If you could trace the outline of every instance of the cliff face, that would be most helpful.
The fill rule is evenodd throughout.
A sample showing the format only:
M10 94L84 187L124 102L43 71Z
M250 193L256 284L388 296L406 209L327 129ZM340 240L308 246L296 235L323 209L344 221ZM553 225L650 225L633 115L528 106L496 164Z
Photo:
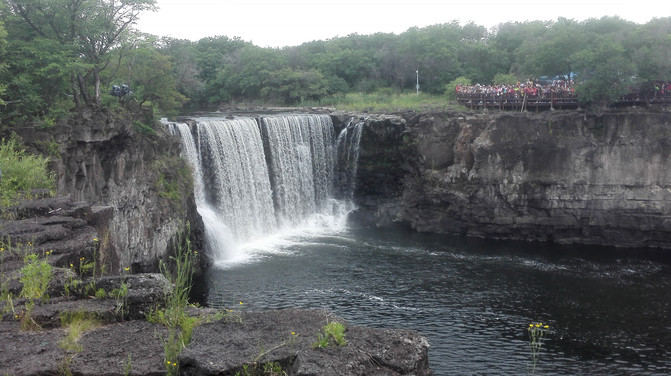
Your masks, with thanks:
M133 272L158 272L158 260L166 257L171 251L172 241L179 232L184 230L184 225L187 220L192 224L196 239L200 238L201 221L196 211L189 168L179 156L180 141L164 135L160 132L153 134L141 131L136 125L140 114L114 115L104 110L84 109L77 115L50 131L40 131L33 128L22 129L19 133L23 139L42 149L50 145L59 152L53 157L53 169L57 172L58 195L70 195L74 201L84 201L93 205L96 211L103 209L110 214L96 225L101 241L100 256L114 274L126 267L131 267ZM150 116L139 120L146 123L152 120Z
M540 114L471 114L449 113L412 114L403 118L372 118L367 120L366 130L362 135L356 194L361 209L357 218L374 221L379 227L401 222L419 231L447 233L494 238L624 246L645 246L671 248L671 113L610 113L595 115L579 112L549 112Z

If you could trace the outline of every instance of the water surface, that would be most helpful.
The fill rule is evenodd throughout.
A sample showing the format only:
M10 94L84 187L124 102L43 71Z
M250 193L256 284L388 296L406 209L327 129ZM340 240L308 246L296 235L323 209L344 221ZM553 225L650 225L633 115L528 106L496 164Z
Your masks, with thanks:
M591 247L563 247L544 244L511 243L402 232L347 229L342 231L316 232L296 231L242 246L233 261L223 261L206 273L207 301L210 306L252 310L288 308L329 309L355 325L414 329L426 336L431 344L429 354L431 367L436 375L469 374L523 374L529 371L529 341L526 329L531 322L542 321L550 326L537 369L538 374L670 374L671 370L671 259L670 253Z

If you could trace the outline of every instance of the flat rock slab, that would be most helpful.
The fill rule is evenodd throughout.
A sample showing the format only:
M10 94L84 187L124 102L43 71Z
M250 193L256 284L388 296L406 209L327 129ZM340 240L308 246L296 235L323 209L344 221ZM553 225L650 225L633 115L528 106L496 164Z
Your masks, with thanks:
M433 375L428 366L428 341L416 332L408 330L377 329L349 326L343 319L324 311L290 309L262 312L242 312L239 322L229 317L217 322L201 325L194 330L191 344L182 353L179 360L182 375L232 375L242 370L242 366L272 362L280 363L287 375ZM337 321L346 324L345 337L348 345L342 347L333 343L325 349L316 349L312 347L323 327L330 321Z
M0 374L17 376L28 375L42 375L57 374L58 367L62 363L64 356L63 352L59 347L58 342L66 335L62 329L47 331L21 331L19 322L0 322Z
M72 359L70 366L73 374L85 376L117 376L124 375L127 365L130 361L130 370L129 375L157 376L166 374L166 366L164 362L164 341L168 336L168 329L162 325L136 320L105 326L88 332L77 342L83 347L83 351L75 355Z

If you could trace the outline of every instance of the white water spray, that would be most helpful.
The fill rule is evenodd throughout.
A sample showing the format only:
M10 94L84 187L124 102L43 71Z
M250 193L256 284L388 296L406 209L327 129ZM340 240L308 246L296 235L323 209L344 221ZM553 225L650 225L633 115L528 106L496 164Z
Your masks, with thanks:
M347 130L336 140L331 119L326 115L293 115L289 116L271 116L259 118L213 119L201 119L192 131L187 124L168 123L169 131L181 136L184 146L184 155L193 167L198 210L205 224L208 250L215 261L234 262L247 258L251 249L271 249L276 242L285 242L291 237L337 231L345 227L347 213L353 209L351 192L338 192L343 188L353 190L353 174L356 167L356 159L351 153L357 153L360 129Z

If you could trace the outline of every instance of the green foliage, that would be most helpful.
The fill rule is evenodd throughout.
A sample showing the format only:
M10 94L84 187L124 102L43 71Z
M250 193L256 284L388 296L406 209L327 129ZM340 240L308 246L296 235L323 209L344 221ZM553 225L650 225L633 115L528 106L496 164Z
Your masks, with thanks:
M24 261L24 265L20 271L21 276L20 281L23 285L21 296L30 300L46 298L46 293L49 283L53 277L52 266L45 260L39 259L38 255L33 253L25 256Z
M157 134L156 130L151 125L147 125L143 123L140 121L135 121L134 126L135 124L135 130L141 133L142 134L150 136L156 136Z
M169 375L176 375L179 371L177 359L182 350L190 342L193 328L203 323L223 318L223 314L208 316L191 317L187 311L195 264L195 254L192 250L188 236L178 238L176 255L170 258L172 265L170 267L161 262L160 267L161 271L172 284L172 291L166 294L164 307L153 310L146 315L148 321L164 325L169 329L167 338L163 338L166 367ZM187 235L190 228L187 224Z
M0 208L5 208L16 204L21 199L31 197L31 191L35 189L53 189L54 185L54 175L48 172L47 167L48 160L45 158L29 154L20 148L18 141L14 138L2 139L0 142L0 171L2 175L0 182Z
M165 175L159 174L158 186L159 196L178 202L181 200L181 195L179 190L179 186L177 182L171 182L167 181Z
M313 343L312 348L327 348L331 339L339 346L345 346L347 342L345 338L345 326L337 321L332 321L323 326L323 333L319 333L317 342Z
M282 365L278 362L274 362L273 361L260 364L256 363L250 364L244 364L241 371L236 372L234 376L287 376L287 372L283 370Z
M289 68L285 68L280 70L271 72L264 82L264 86L261 90L261 96L269 103L278 102L283 104L294 105L301 104L306 100L314 100L323 97L327 92L327 85L326 81L321 73L315 70L305 71L300 71Z
M41 126L53 126L76 104L104 104L111 107L122 107L124 103L104 93L113 84L128 84L135 93L133 98L145 106L150 105L163 114L173 115L184 103L196 110L223 104L259 103L294 105L327 102L359 93L373 94L386 87L396 92L414 91L418 71L422 94L454 96L451 87L458 78L469 77L475 84L510 83L512 76L524 80L547 76L573 77L577 72L586 102L601 105L611 103L626 88L652 88L655 81L671 81L671 17L657 18L641 26L613 16L579 21L563 18L553 21L508 22L489 30L472 22L464 25L456 21L421 28L413 27L400 34L351 35L279 49L258 47L239 38L209 37L195 42L165 38L159 40L133 31L132 26L141 12L155 9L156 0L105 1L101 0L14 0L6 3L8 8L0 25L0 118L4 124L20 124L29 121ZM602 59L611 47L615 53Z
M507 74L499 73L494 76L493 83L496 85L514 85L519 81L515 75L509 73Z
M335 106L338 110L351 111L382 112L390 112L408 110L413 110L417 111L433 109L444 109L448 107L443 98L439 96L424 94L416 95L415 93L395 94L390 94L389 90L382 90L367 94L362 92L336 95L324 98L318 101L307 101L302 104L309 106Z
M138 36L138 41L125 52L119 62L118 69L114 70L108 80L112 81L121 77L126 84L130 85L133 92L132 99L137 101L142 105L149 102L160 112L167 115L174 115L187 99L184 95L177 90L177 79L173 73L173 67L169 57L163 54L158 50L154 39L139 40Z

